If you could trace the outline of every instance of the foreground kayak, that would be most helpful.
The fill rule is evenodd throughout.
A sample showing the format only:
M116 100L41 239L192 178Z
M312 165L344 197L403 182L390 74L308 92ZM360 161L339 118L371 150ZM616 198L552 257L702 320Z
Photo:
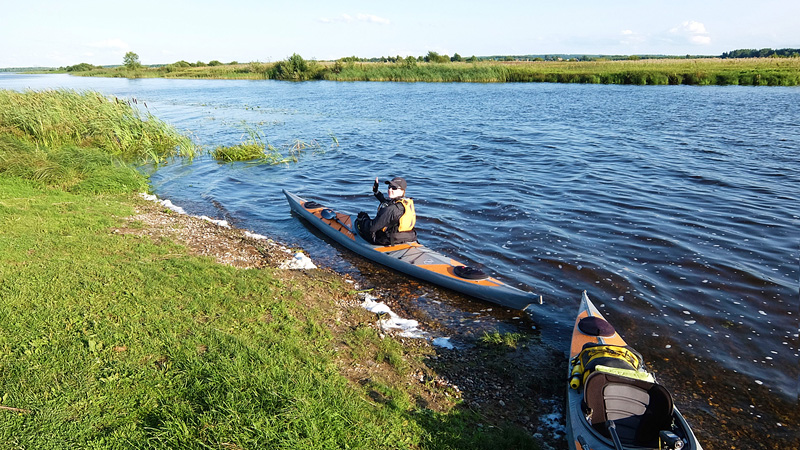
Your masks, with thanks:
M655 381L654 376L646 371L640 354L628 346L624 340L605 319L589 299L584 291L573 331L570 352L570 383L568 387L566 429L570 449L583 450L623 449L696 450L702 449L686 421L673 404L670 393Z
M517 289L483 273L480 269L471 268L415 242L387 246L371 244L362 238L354 227L356 217L336 212L318 203L304 199L284 190L285 195L292 210L338 243L366 258L403 273L477 298L515 309L526 309L530 304L541 301L535 294Z

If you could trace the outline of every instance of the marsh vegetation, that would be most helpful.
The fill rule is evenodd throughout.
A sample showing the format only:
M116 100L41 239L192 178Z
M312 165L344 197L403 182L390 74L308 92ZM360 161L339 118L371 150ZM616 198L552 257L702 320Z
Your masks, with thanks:
M190 64L183 61L159 67L137 67L99 68L82 66L70 73L87 76L238 79L269 79L295 81L320 80L345 81L444 82L474 82L479 83L534 82L613 84L654 85L724 85L791 86L800 84L800 57L742 58L633 58L621 60L587 59L525 61L500 59L496 60L481 60L476 58L448 57L431 52L425 57L392 58L381 61L367 61L352 57L326 62L308 61L295 54L285 60L273 63Z

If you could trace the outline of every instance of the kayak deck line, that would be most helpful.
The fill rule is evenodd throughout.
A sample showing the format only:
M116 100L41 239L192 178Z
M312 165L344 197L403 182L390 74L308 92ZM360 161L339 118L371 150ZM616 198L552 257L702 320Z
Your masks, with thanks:
M409 242L411 243L396 244L396 245L380 247L375 248L376 251L383 252L390 252L408 249L414 247L421 247L422 245L417 242Z

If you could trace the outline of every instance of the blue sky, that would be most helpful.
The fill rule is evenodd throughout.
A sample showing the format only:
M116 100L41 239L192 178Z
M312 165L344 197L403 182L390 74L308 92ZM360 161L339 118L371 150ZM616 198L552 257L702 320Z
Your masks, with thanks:
M137 52L143 65L179 61L281 61L296 52L306 59L328 60L353 55L363 57L425 55L429 51L466 56L541 54L692 54L715 55L739 48L800 48L800 1L686 0L658 1L639 0L571 1L506 0L480 1L467 0L389 1L339 0L335 1L177 0L141 0L129 3L104 0L4 0L0 13L0 67L63 66L86 62L97 65L120 64L126 51Z

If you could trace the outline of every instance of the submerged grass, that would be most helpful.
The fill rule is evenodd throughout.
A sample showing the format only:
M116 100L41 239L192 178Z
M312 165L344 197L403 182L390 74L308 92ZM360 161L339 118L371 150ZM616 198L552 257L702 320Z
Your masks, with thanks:
M316 141L307 142L300 140L296 140L288 144L279 147L275 147L267 141L256 128L243 124L247 138L239 144L231 146L218 146L211 153L212 157L221 162L230 162L243 161L255 164L269 164L274 165L298 162L301 156L309 150L321 152L323 147ZM333 134L331 147L338 147L338 140Z

